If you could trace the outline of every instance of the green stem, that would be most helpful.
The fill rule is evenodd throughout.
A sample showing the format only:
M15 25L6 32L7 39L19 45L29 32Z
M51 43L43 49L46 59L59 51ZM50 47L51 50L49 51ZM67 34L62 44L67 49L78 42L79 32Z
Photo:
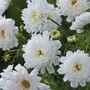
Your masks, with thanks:
M21 10L12 3L12 4L16 9L17 10L21 13Z
M62 26L60 25L55 21L49 18L48 19L50 20L60 27Z

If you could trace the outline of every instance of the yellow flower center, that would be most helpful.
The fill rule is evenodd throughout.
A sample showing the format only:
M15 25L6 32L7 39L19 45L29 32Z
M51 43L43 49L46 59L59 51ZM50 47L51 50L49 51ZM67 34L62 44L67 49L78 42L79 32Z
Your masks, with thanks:
M45 54L40 50L39 49L36 53L37 56L43 56Z
M82 67L82 65L80 64L76 64L74 68L75 73L76 72L81 71Z
M4 30L0 30L0 37L3 38L4 38Z
M77 3L77 0L71 0L71 4L74 5Z
M42 19L43 17L43 15L41 11L37 10L33 10L32 9L31 14L32 19L36 21Z
M25 80L22 81L22 86L26 89L30 88L30 84L29 81Z

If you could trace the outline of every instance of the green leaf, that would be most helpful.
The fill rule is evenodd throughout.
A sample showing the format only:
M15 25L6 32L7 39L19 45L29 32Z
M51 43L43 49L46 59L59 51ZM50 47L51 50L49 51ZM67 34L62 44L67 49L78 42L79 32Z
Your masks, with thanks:
M20 26L21 21L22 22L21 18L21 14L22 8L23 10L26 6L26 0L12 0L11 4L7 10L6 9L5 15L6 17L11 18L15 20L17 26Z

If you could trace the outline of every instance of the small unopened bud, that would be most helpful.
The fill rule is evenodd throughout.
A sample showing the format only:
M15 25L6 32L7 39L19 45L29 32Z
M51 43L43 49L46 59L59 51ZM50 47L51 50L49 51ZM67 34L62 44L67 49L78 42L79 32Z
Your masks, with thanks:
M21 32L24 30L24 26L23 25L19 25L21 26L19 27Z
M59 39L57 38L61 37L61 33L57 30L52 30L50 33L52 39Z
M73 43L77 41L77 39L75 35L67 37L67 41L71 43Z
M5 62L8 62L6 61L10 60L10 58L11 58L9 54L6 54L4 57Z

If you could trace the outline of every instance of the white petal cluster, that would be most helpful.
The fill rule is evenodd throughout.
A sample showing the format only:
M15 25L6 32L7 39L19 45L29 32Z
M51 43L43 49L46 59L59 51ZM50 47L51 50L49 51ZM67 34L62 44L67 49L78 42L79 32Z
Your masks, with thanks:
M76 17L75 20L72 24L70 28L72 30L76 30L78 32L76 33L80 33L84 31L83 27L84 29L84 25L85 26L89 24L90 24L90 12L86 12L82 14L81 15Z
M17 46L18 44L18 40L16 39L16 35L18 32L18 27L15 26L15 21L13 20L8 18L7 20L4 16L4 19L2 16L0 19L0 48L2 48L4 50L10 50L12 48Z
M60 14L65 15L63 16L68 16L67 19L68 22L72 22L76 16L77 16L83 13L90 8L90 3L86 0L57 0L57 4L59 9Z
M43 35L40 34L36 35L36 34L32 36L31 41L30 39L26 45L23 45L23 50L25 53L24 52L23 57L25 61L25 66L28 68L35 68L41 71L41 73L45 73L45 68L47 69L49 73L54 73L53 63L54 65L58 65L59 63L59 56L56 55L60 55L60 51L57 49L60 49L61 45L61 42L59 40L55 40L55 41L49 38L50 36L49 32L45 31L44 30Z
M43 3L42 0L31 0L33 1L27 0L27 4L28 2L27 7L28 8L23 9L22 12L22 17L21 17L24 22L26 31L29 33L32 32L41 32L45 30L48 30L57 29L58 26L50 20L48 20L49 17L54 20L60 24L61 24L61 19L59 15L57 13L54 6L49 4L46 0L43 0Z
M52 5L49 6L53 9L49 12L48 11L48 15L47 19L48 17L47 21L47 25L46 29L47 31L56 30L59 26L60 24L61 26L62 19L58 13L57 9ZM58 24L58 25L57 26L57 24Z
M61 56L60 61L62 64L61 63L59 70L58 68L58 73L61 74L65 74L63 80L64 78L65 83L66 81L70 81L71 87L77 88L79 85L83 87L87 84L85 83L90 81L90 56L82 51L78 50L77 51L73 53L74 52L69 51L66 53L66 57L62 57Z
M0 0L0 15L2 15L8 7L11 1L12 0Z
M49 86L40 82L41 81L41 77L37 76L37 71L36 70L32 71L29 75L26 69L22 66L19 64L15 67L15 70L13 70L13 66L11 65L9 65L7 69L3 70L5 71L1 73L0 84L0 88L4 90L51 90Z

